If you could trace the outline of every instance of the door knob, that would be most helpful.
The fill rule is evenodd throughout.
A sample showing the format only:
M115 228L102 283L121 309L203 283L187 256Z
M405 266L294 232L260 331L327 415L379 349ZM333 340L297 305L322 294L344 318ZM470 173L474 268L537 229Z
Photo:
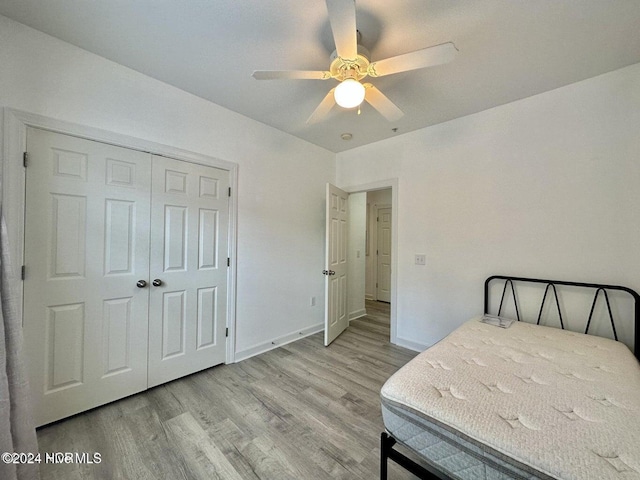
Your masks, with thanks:
M158 287L162 285L163 284L162 280L158 279L154 279L152 282L152 285L156 287Z
M143 288L147 286L147 282L144 280L139 280L138 282L137 280L136 286L139 288Z

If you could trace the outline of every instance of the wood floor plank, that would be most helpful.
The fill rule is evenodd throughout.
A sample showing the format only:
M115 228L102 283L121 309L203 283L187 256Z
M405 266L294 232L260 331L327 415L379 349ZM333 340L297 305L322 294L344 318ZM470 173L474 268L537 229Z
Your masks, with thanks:
M184 463L193 478L200 480L242 480L241 476L214 443L210 441L209 436L187 411L179 416L173 418L166 422L173 439L172 445L176 448L185 459Z
M242 440L246 440L246 436L229 418L218 424L210 427L207 431L211 439L218 447L242 478L246 480L259 480L259 478L249 463L235 444L243 444Z
M328 347L324 347L322 334L313 335L235 364L218 366L39 429L38 436L41 452L98 452L103 456L100 464L41 464L42 480L94 480L98 479L185 480L215 479L246 480L325 480L370 480L378 477L380 433L383 429L379 393L383 382L416 353L389 343L389 304L367 301L368 315L351 322L349 328ZM416 478L390 462L388 480L407 480Z
M300 477L293 467L286 460L283 462L283 457L272 444L269 444L259 437L246 444L241 451L243 455L251 465L253 470L259 478L269 478L287 480L297 480L305 477Z

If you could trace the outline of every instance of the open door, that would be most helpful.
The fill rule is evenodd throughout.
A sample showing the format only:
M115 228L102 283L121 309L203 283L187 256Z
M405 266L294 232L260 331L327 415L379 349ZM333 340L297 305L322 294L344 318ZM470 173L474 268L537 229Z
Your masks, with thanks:
M325 246L326 250L325 261L326 268L323 272L325 279L325 346L327 346L348 327L347 302L347 259L348 219L348 193L330 184L327 184L326 197L326 239Z

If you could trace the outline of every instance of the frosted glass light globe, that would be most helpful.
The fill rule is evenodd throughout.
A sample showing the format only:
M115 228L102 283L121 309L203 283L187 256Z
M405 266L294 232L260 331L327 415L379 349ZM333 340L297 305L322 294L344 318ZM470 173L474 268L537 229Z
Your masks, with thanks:
M344 108L353 108L361 104L365 96L365 87L359 82L353 79L346 79L337 86L334 91L334 99L338 105Z

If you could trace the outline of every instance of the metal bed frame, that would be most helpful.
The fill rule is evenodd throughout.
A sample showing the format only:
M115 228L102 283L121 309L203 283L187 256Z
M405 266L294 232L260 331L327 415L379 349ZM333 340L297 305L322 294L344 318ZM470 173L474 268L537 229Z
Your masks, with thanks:
M592 304L584 333L588 334L597 301L601 291L605 300L614 338L618 341L618 337L607 291L621 291L627 293L634 299L634 354L640 362L640 295L632 289L623 286L589 283L539 279L498 275L487 277L484 283L484 313L489 314L489 285L494 280L505 280L497 315L501 313L508 285L510 287L515 307L517 320L521 321L519 307L514 282L521 282L541 284L546 285L536 322L539 326L548 291L552 292L554 297L561 328L565 329L556 286L562 286L581 287L595 290ZM398 441L385 431L381 435L381 449L380 480L387 480L388 460L392 460L422 480L442 479L451 479L446 474L433 466L419 464L393 448Z

